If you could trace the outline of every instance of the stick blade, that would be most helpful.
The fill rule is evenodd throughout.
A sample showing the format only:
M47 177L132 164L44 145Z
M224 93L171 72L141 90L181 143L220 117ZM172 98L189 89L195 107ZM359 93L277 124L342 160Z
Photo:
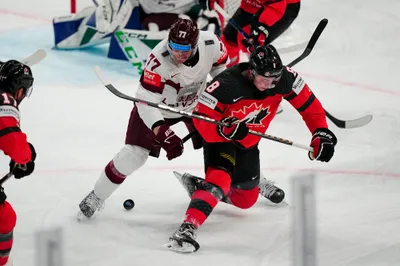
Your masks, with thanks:
M45 50L44 49L40 49L38 50L29 56L22 60L22 63L29 66L32 66L38 63L43 60L46 56L47 54Z
M341 120L335 117L325 110L326 115L337 127L345 129L361 127L367 125L372 120L373 116L371 115L367 115L356 119L348 120Z
M372 115L367 115L365 116L357 119L351 120L349 120L345 122L345 128L355 128L364 126L371 122L373 117Z

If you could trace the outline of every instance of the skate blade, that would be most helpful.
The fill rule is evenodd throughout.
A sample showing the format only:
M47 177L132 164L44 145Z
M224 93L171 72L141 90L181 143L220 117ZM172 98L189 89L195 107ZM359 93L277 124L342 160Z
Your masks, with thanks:
M77 221L80 222L84 222L89 220L91 218L88 218L88 217L84 215L82 211L78 211L77 216Z
M198 250L198 247L196 250L196 247L191 244L187 242L182 242L182 245L181 245L175 240L170 240L168 243L164 244L164 247L171 251L183 254L192 253Z

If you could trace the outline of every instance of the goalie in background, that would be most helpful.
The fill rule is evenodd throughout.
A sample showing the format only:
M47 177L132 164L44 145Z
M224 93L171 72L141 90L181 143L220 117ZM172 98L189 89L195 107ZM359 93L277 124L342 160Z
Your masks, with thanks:
M217 15L211 16L204 16L200 6L196 4L195 0L168 0L164 1L154 0L93 0L96 6L87 7L78 13L67 16L55 17L53 21L55 41L55 47L62 49L76 49L109 42L111 34L119 27L121 29L131 29L147 31L161 31L169 29L174 21L179 17L197 20L200 29L209 29L208 24L213 25L213 32L219 31L219 25ZM159 41L168 36L167 30L164 35ZM147 54L141 57L146 58Z

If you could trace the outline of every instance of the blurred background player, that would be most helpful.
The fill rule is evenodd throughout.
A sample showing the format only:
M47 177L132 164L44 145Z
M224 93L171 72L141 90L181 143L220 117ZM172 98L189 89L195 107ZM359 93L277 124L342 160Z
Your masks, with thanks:
M247 34L251 36L251 38L247 40L231 25L227 23L224 28L223 33L221 38L227 49L229 57L231 61L228 66L232 66L238 63L239 61L240 50L246 51L246 48L256 44L269 44L286 31L299 14L300 8L300 0L242 0L239 7L232 17L235 22L242 27ZM213 6L216 0L199 0L199 1L203 8L208 8L213 9Z
M327 162L332 158L337 140L335 136L328 128L324 110L320 102L315 96L301 77L291 69L283 66L279 55L272 45L256 47L252 52L248 63L241 63L228 69L216 77L200 96L194 112L199 114L227 124L227 126L220 126L200 120L193 120L196 128L204 140L204 150L205 180L194 177L189 177L198 189L192 194L191 201L186 212L184 221L180 227L171 237L166 247L177 252L193 252L199 249L200 245L196 241L196 231L205 221L219 201L223 200L239 208L246 209L252 207L257 200L259 192L263 193L260 180L260 165L258 144L262 137L249 134L249 129L261 133L265 133L274 117L282 99L287 100L301 115L312 135L310 146L315 150L308 153L310 159Z
M197 20L200 29L209 29L209 24L213 26L213 31L219 30L217 15L213 16L207 16L202 13L200 6L195 3L195 0L93 0L96 6L87 7L74 15L57 17L53 20L55 39L55 47L65 49L80 48L98 44L108 42L112 34L117 28L143 31L151 40L152 38L148 31L154 32L168 30L174 21L179 17ZM158 42L167 36L167 31L161 38L157 37ZM140 58L146 58L148 54L143 54Z
M32 90L33 80L31 69L27 66L15 60L10 60L6 62L0 62L0 149L6 155L11 158L10 165L10 170L17 179L30 175L34 170L36 154L35 150L32 144L28 143L26 135L22 132L19 125L20 115L18 107L22 100L30 95ZM6 265L13 243L13 230L16 224L16 214L10 203L6 201L6 195L2 186L0 186L0 265Z
M199 92L205 88L208 73L214 77L226 69L228 58L224 45L214 33L207 31L199 31L197 24L193 20L179 18L172 26L168 38L159 43L152 51L149 56L135 97L156 103L163 103L180 110L192 111L197 103ZM125 178L144 165L149 156L159 157L161 147L165 150L169 161L183 154L183 144L181 138L176 135L170 126L183 121L190 132L195 130L191 120L176 114L166 112L137 103L132 110L126 134L125 145L114 157L103 170L92 191L85 197L79 205L78 219L85 217L89 218L102 206L104 202L119 186ZM192 139L194 148L198 149L202 147L202 139L196 134Z

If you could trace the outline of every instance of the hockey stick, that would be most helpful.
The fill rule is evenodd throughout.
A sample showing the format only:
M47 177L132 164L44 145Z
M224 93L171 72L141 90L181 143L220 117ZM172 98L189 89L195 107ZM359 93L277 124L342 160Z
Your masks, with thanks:
M111 84L105 80L101 69L99 66L95 66L95 71L99 79L108 90L118 97L124 99L138 103L144 104L155 108L177 114L190 118L193 118L205 121L214 124L224 126L229 126L229 124L220 122L215 120L208 117L203 116L180 110L175 109L166 105L154 103L152 102L136 98L129 96L123 93L118 90ZM260 133L255 131L249 130L249 134L255 135L267 139L277 142L309 151L314 152L312 147L296 143L289 140L277 137L267 134Z
M328 23L328 19L324 18L319 23L317 27L311 37L305 49L302 54L287 65L288 67L292 67L310 55L320 36ZM341 120L333 116L327 111L325 110L326 115L337 127L342 128L354 128L364 126L369 123L372 119L372 115L368 115L352 120ZM228 13L217 4L215 4L214 7L232 26L246 38L249 38L249 35L230 17Z
M337 127L346 129L350 128L354 128L361 127L366 125L372 120L373 116L371 115L367 115L356 119L350 120L341 120L333 116L328 112L325 109L325 113L326 115Z
M143 71L143 62L139 57L137 53L129 39L125 34L120 28L119 26L118 26L114 33L114 35L121 49L128 60L133 66L137 71L138 74L141 75Z
M10 178L14 175L13 174L11 171L10 173L8 173L3 177L0 179L0 186L4 185L2 184L4 183Z
M328 19L325 18L321 20L318 25L311 37L306 47L306 48L301 55L288 64L287 65L288 67L292 67L307 57L312 51L315 45L323 31L327 25L328 23Z
M20 61L24 64L30 66L32 66L38 63L43 60L46 56L46 54L45 50L41 49L38 50L29 56L22 60Z

